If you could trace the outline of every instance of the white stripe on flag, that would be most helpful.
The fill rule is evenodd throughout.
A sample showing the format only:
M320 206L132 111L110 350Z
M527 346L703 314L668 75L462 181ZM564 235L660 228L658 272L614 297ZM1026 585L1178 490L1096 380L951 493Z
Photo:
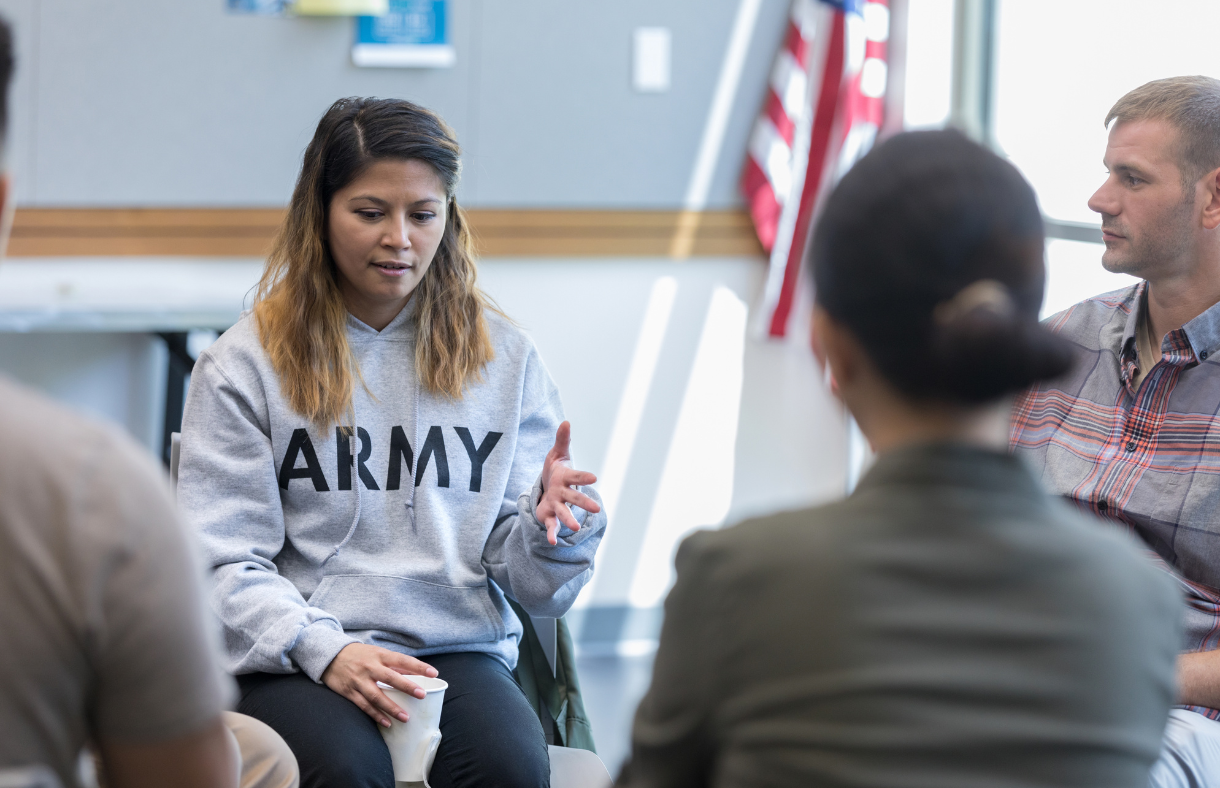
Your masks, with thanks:
M861 71L861 79L860 90L863 95L870 98L884 98L886 89L888 74L888 68L886 62L878 58L866 58Z
M888 7L877 2L867 2L863 9L863 15L868 41L883 42L889 40L890 14Z
M858 73L863 66L866 56L867 39L865 33L866 26L863 17L856 14L846 14L845 41L845 67L844 74L845 78Z
M779 98L789 119L795 122L806 109L808 98L808 80L805 72L791 53L785 48L777 56L771 77L771 87Z
M763 116L756 124L750 141L749 154L763 171L767 178L778 203L783 204L789 198L792 187L792 151L769 119Z

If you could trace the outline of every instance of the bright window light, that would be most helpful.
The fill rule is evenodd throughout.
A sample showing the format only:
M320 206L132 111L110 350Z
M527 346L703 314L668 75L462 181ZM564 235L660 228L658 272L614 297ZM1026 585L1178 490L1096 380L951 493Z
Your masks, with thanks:
M599 490L611 523L615 514L645 408L671 316L678 288L677 280L672 276L657 278L654 284L637 339L631 363L611 432L609 443L599 476Z
M1216 56L1215 31L1220 28L1220 4L1212 0L1177 0L1170 4L1149 3L1145 0L1023 0L999 4L995 97L995 129L998 143L1035 186L1045 214L1056 219L1094 223L1100 220L1085 204L1106 176L1102 164L1107 132L1102 123L1111 105L1128 91L1153 79L1192 74L1220 76L1220 58Z
M737 430L743 379L744 346L748 312L746 304L728 288L721 286L714 289L704 325L634 574L630 595L632 606L649 607L659 604L671 585L673 555L680 540L695 528L723 525L732 501Z
M1085 299L1107 292L1130 286L1140 280L1128 275L1111 273L1103 268L1100 259L1105 247L1100 244L1053 239L1047 242L1047 260L1048 278L1042 312L1042 317L1047 317Z
M907 129L936 128L944 126L950 116L952 83L954 12L954 0L908 0L906 73L904 99L904 124Z

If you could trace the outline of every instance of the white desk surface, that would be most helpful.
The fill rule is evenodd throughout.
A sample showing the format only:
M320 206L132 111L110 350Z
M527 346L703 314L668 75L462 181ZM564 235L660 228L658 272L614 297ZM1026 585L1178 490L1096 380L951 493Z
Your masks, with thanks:
M195 329L224 329L232 325L249 302L264 265L262 258L138 257L44 257L36 258L10 258L0 261L0 332L58 331L69 332L180 332Z

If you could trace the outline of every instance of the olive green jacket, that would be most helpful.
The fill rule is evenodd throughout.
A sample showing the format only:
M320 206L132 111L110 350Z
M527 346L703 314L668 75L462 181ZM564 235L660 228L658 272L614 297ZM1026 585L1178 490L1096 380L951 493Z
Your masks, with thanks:
M519 647L519 658L515 672L522 688L538 716L550 740L557 745L596 752L591 726L585 711L575 667L574 648L570 632L564 619L557 619L556 667L553 674L529 615L515 601L508 599L525 629Z

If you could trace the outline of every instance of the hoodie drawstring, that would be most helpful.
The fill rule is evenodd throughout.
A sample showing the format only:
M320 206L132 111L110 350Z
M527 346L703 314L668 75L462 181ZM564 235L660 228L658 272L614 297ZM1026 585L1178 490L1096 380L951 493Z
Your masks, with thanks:
M414 422L412 438L414 442L412 451L416 454L411 464L411 478L409 482L409 488L408 499L405 505L410 520L411 530L415 534L416 525L414 504L415 480L416 465L419 460L418 454L420 450L419 437L419 418L420 388L418 376L416 376L414 390L413 418Z
M355 509L351 524L343 540L337 543L318 568L324 572L326 564L340 552L352 539L357 528L361 513L361 493L362 481L359 476L358 468L359 442L358 428L354 424L347 438L348 443L349 459L352 466L352 485L355 497ZM419 424L420 382L417 374L414 381L413 434L414 445L411 452L418 454L419 449ZM411 530L415 531L414 493L416 488L414 481L418 456L411 461L408 498L405 505L410 520Z
M347 436L349 456L352 465L353 487L355 498L355 510L351 524L343 540L336 545L322 563L320 569L324 570L327 563L338 554L343 547L352 539L359 523L361 511L361 489L362 483L356 466L359 449L356 445L358 437L356 429L353 425L352 432Z

